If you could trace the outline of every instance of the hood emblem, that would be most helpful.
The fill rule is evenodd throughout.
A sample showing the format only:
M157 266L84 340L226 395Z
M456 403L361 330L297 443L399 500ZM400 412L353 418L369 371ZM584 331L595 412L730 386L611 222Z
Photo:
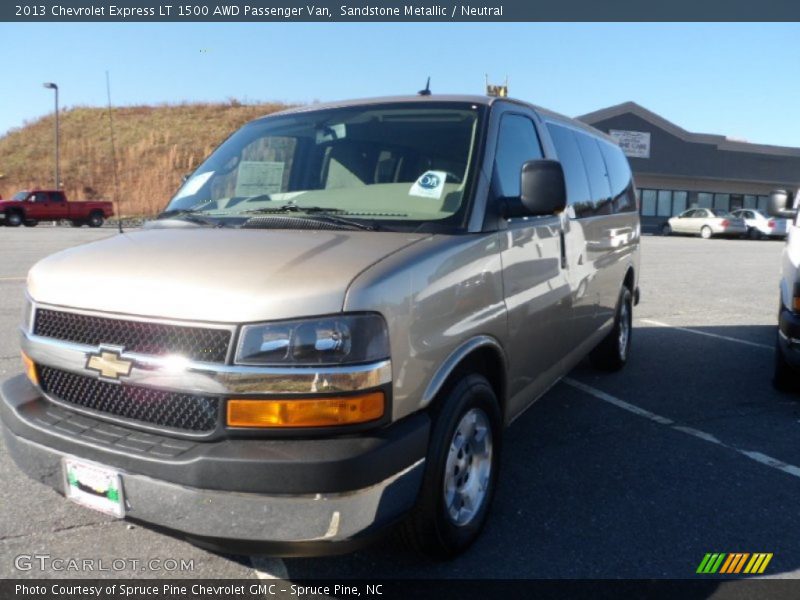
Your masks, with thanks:
M87 355L86 369L98 372L101 378L117 381L122 377L126 377L130 375L131 369L134 362L121 358L122 349L104 347L100 347L97 352L93 353Z

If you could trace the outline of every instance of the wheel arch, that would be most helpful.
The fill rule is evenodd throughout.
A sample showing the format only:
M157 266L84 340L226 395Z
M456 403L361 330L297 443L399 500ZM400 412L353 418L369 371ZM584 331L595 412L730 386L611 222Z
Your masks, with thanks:
M460 376L465 373L477 373L483 375L488 380L494 391L499 403L499 407L504 421L507 402L507 359L504 351L499 341L489 335L482 335L470 339L454 350L442 364L430 380L422 396L421 407L428 407L434 404L440 393L445 390Z

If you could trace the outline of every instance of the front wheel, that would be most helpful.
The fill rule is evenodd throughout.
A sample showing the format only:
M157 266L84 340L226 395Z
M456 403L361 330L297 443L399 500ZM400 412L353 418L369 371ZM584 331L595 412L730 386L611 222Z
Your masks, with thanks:
M614 321L614 326L610 332L590 354L590 360L595 367L607 371L617 371L625 366L629 355L632 333L632 296L630 291L627 287L623 287L619 298Z
M661 232L663 236L667 236L671 235L672 231L672 230L671 226L667 223L666 223L661 227Z
M448 391L435 415L422 487L415 507L402 526L401 533L410 547L423 555L441 559L456 556L470 546L479 535L486 521L496 484L499 463L502 421L497 398L489 382L482 375L472 374L462 378Z
M710 239L712 236L712 232L711 228L707 226L703 226L701 230L701 237L704 239Z
M761 239L762 235L760 231L754 227L753 227L749 229L748 234L749 239L753 240L757 240Z
M21 225L23 221L23 217L20 213L16 211L11 212L6 214L5 219L5 225L12 227L17 227Z

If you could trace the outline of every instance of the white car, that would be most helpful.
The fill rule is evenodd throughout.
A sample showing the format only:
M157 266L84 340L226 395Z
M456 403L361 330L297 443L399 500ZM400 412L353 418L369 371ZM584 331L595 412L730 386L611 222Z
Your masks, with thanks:
M691 208L669 219L662 227L662 235L679 234L688 234L698 235L707 240L713 236L739 237L747 233L747 229L743 220L733 216L725 210L705 208Z
M740 209L732 212L733 216L744 220L747 227L747 235L752 239L761 239L769 237L774 238L786 238L789 226L789 219L770 217L763 212L756 209Z

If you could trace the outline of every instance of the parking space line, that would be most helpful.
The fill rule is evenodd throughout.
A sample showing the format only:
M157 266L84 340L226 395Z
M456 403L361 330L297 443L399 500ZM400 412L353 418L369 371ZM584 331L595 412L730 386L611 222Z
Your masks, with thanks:
M272 579L279 579L288 580L288 571L283 560L279 558L275 558L255 555L250 557L251 566L253 567L256 577L263 580Z
M733 451L749 459L792 476L800 478L800 467L784 462L760 452L743 449L724 442L711 434L694 428L681 425L670 419L646 410L586 384L570 378L563 378L563 382L598 399L639 416L709 443L714 444Z
M0 281L22 281L26 280L26 277L22 276L24 277L0 277Z
M770 350L774 350L774 346L749 341L738 338L711 333L704 331L691 328L676 326L650 319L643 318L638 321L661 327L670 328L686 332L709 337L737 343L741 344Z

